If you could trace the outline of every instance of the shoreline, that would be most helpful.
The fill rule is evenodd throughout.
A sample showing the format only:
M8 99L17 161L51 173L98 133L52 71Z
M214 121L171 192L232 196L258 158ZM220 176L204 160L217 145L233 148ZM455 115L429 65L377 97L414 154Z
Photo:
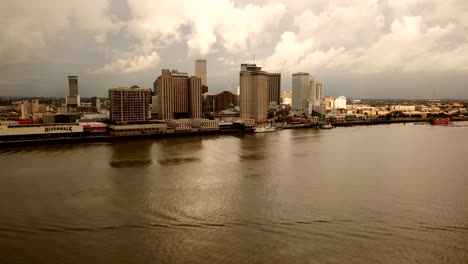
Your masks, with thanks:
M112 142L122 140L154 139L159 138L182 137L198 136L221 135L240 135L253 133L252 131L240 130L214 131L206 131L180 132L159 134L145 135L121 136L96 136L74 137L53 138L43 139L14 140L10 141L0 141L0 147L16 147L31 146L50 145L63 144L82 143L105 142ZM407 119L380 120L364 121L358 121L338 122L330 123L335 127L367 126L414 123L428 123L430 119L412 118ZM282 129L321 129L315 125L303 124L303 126L284 128ZM453 118L452 121L468 121L468 118Z

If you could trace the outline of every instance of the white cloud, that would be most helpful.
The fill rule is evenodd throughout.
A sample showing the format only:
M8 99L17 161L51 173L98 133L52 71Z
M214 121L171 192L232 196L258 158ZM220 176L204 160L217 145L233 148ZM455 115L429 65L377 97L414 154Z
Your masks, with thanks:
M57 47L69 34L76 33L87 36L93 37L97 42L102 43L106 40L107 35L120 27L108 13L108 0L94 0L90 5L78 0L67 0L65 4L60 0L27 1L9 0L4 0L0 2L0 37L0 64L6 65L10 64L27 63L39 58L47 57L48 52Z
M419 0L405 1L346 0L336 1L317 1L308 8L294 16L293 23L297 30L285 32L275 47L274 52L262 61L265 68L284 71L306 71L315 72L325 69L345 71L357 73L398 72L443 72L466 71L468 66L468 56L466 40L468 36L468 4L455 0L450 0L446 5L434 0L423 1Z
M467 69L468 1L448 0L444 2L437 0L314 0L256 0L254 4L249 0L128 0L128 20L118 22L109 11L109 0L82 1L76 0L61 1L57 0L30 1L2 0L0 5L0 65L27 63L46 56L72 34L93 38L99 45L105 43L109 34L123 28L121 38L125 41L116 44L120 52L111 57L110 62L93 72L132 72L145 71L158 65L160 60L159 54L185 53L190 57L205 56L213 53L233 61L259 50L264 59L257 59L266 69L277 71L317 71L323 68L328 69L364 73L391 71L415 72L420 71L463 71ZM188 50L180 51L180 43L187 45ZM223 60L219 62L227 67L233 67ZM128 44L129 37L135 43ZM104 50L113 50L111 45Z
M98 73L96 74L107 73L129 73L140 72L152 69L157 66L160 60L160 56L154 51L152 53L146 54L135 55L126 57L118 57L115 61L111 62L96 70L92 71L92 73Z
M242 7L237 7L230 0L219 0L215 1L205 0L190 0L186 1L176 0L162 0L158 1L144 0L129 0L129 5L133 17L128 26L129 32L143 43L151 42L157 46L170 44L175 41L186 41L190 54L204 56L210 52L214 44L219 42L227 52L243 52L268 40L271 33L279 23L280 19L287 11L283 4L274 4L262 6L248 4ZM186 31L190 32L187 36Z

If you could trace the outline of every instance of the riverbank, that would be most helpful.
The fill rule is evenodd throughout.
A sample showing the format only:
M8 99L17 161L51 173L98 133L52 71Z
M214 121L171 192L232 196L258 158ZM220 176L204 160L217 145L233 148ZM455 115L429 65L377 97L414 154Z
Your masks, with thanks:
M231 135L236 134L243 134L250 133L253 131L246 129L237 129L233 130L202 131L184 132L165 133L157 134L140 135L126 136L92 136L72 137L50 138L4 141L0 141L0 147L11 147L34 146L43 145L66 144L88 143L99 142L111 142L121 140L133 140L155 138L182 137L216 135L223 135L227 134ZM336 127L359 126L381 125L403 123L428 123L431 119L413 118L406 118L402 119L379 120L357 121L335 122L330 123ZM289 127L282 129L318 129L317 125L311 124L303 124ZM467 117L458 117L450 119L453 121L468 121Z

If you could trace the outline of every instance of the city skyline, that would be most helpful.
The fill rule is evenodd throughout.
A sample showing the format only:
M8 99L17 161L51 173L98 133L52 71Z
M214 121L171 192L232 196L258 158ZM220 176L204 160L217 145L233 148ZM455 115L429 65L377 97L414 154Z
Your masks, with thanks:
M291 90L291 73L296 72L307 72L320 77L327 88L327 95L335 96L344 95L356 98L431 98L433 89L437 88L437 98L468 98L468 67L468 47L466 43L468 24L466 2L453 0L443 4L438 1L333 1L296 1L292 4L285 0L269 1L235 1L221 0L213 4L208 1L120 1L99 0L90 5L71 0L60 10L52 0L25 4L7 0L0 4L5 27L0 30L0 35L5 41L0 44L0 96L49 96L66 97L67 84L63 76L80 75L80 95L84 97L105 96L108 88L135 85L149 88L161 69L170 68L194 74L194 61L199 57L207 60L210 92L218 93L224 90L235 92L238 85L238 64L255 62L263 67L282 74L281 83L282 91ZM49 14L45 18L41 12Z

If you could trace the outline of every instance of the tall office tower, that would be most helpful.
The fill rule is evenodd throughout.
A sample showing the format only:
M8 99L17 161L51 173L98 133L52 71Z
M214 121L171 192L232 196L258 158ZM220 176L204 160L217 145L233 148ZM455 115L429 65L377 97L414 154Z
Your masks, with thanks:
M202 118L202 95L201 78L194 76L189 77L187 73L183 73L176 70L163 69L161 75L156 79L155 84L157 99L157 113L159 119L198 118Z
M189 112L191 117L194 118L201 118L202 116L202 89L201 78L195 76L191 76L189 79L188 93L189 107Z
M310 78L308 73L301 72L297 73L292 73L292 110L297 111L306 111L308 108L308 102L310 95Z
M124 124L134 122L138 122L147 121L150 117L151 90L143 88L113 88L109 90L110 112L110 119L117 124Z
M247 119L254 119L259 121L263 121L267 119L268 93L268 73L264 71L259 67L254 64L241 64L240 79L240 96L239 100L240 112L240 117Z
M268 78L268 103L274 102L278 105L280 104L280 100L281 82L281 74L279 73L269 73Z
M207 77L207 61L204 59L197 59L195 62L195 76L201 78L202 92L203 93L204 93L208 92Z
M75 107L80 106L80 97L78 94L78 76L68 76L69 86L69 96L66 97L66 105L69 107Z
M323 96L323 87L322 83L323 82L317 81L315 85L316 85L315 100L321 101Z
M32 109L32 113L36 113L39 112L39 100L35 99L31 100Z
M308 110L309 114L313 114L313 111L317 112L321 112L322 110L321 106L322 96L322 86L321 82L320 82L313 77L311 77L309 82L310 86L310 91L308 103Z

